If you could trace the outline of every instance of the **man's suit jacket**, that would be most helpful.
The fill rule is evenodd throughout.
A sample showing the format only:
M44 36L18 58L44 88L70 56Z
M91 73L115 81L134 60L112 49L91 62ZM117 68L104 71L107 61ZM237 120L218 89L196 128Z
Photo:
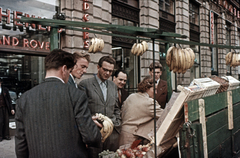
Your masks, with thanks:
M122 88L121 90L120 88L121 94L121 103L118 98L118 105L121 110L122 106L122 105L124 101L125 101L129 94L127 90L126 92L126 90Z
M2 92L5 102L7 106L8 113L10 114L12 112L10 111L14 109L13 108L10 95L9 92L9 91L6 87L2 86L1 85L2 91Z
M56 78L52 77L46 79L43 83L24 93L17 102L15 119L16 121L16 129L15 144L16 154L18 158L24 157L45 158L50 157L67 158L65 157L78 158L88 158L86 145L99 147L101 144L101 135L98 128L92 120L90 111L87 106L88 102L85 92L64 83Z
M101 113L106 116L107 116L112 120L115 127L117 127L121 125L121 123L120 110L118 106L117 87L112 81L108 80L106 80L107 82L107 99L105 102L104 99L103 94L98 82L96 78L96 76L95 76L92 78L86 79L82 81L79 83L79 87L81 87L85 90L89 100L88 106L93 116L94 115L97 113Z
M162 108L164 109L168 100L167 97L168 99L167 94L167 82L161 79L158 84L157 89L156 99L159 104L160 104L161 108Z
M81 88L85 89L87 95L89 100L88 106L90 110L92 115L94 115L97 113L101 113L104 115L109 117L112 121L114 125L114 129L113 132L106 140L103 144L103 148L101 149L109 149L110 151L114 151L119 148L118 147L118 140L120 132L121 125L120 108L118 107L117 86L111 81L106 79L107 83L107 98L105 102L102 91L96 78L96 75L92 78L86 79L81 81L79 84L79 88Z
M71 76L69 74L68 84L71 85L75 86L76 88L75 82Z

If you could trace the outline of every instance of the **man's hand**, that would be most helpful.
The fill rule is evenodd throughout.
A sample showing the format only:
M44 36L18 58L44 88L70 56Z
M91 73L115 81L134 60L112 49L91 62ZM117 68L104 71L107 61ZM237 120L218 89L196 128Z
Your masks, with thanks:
M12 115L16 114L15 113L15 111L13 110L11 110Z
M97 126L101 128L103 127L102 124L97 121L98 117L96 116L92 116L92 119Z

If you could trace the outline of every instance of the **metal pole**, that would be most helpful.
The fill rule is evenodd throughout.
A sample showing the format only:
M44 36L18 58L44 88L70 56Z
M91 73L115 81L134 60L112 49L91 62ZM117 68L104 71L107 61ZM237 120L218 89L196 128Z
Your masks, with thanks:
M50 33L50 47L51 51L54 49L58 48L58 28L52 27Z
M157 152L156 137L156 98L155 94L156 88L154 83L154 146L155 158L157 158ZM152 39L153 43L153 80L155 84L155 63L154 65L155 59L155 39Z
M167 94L168 98L168 102L170 100L172 93L172 85L171 74L170 70L168 66L166 66L167 80L167 87L168 87L167 91L168 95ZM166 54L169 48L169 43L166 43L165 46L165 52Z

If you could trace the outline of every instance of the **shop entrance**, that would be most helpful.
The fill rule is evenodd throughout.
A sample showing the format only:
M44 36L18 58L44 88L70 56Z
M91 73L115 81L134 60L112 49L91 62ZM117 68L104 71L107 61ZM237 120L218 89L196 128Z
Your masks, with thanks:
M12 103L15 107L15 102L18 97L23 93L28 90L42 82L44 78L45 74L44 61L45 57L18 54L6 53L0 52L0 76L3 80L3 85L9 89L12 100Z

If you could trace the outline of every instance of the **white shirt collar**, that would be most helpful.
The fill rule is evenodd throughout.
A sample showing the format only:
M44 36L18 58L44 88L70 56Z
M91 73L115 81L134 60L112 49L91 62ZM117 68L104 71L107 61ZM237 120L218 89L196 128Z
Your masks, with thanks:
M160 77L157 81L157 86L160 80Z
M65 83L62 79L56 76L49 76L45 78L57 78L58 79L64 83Z

